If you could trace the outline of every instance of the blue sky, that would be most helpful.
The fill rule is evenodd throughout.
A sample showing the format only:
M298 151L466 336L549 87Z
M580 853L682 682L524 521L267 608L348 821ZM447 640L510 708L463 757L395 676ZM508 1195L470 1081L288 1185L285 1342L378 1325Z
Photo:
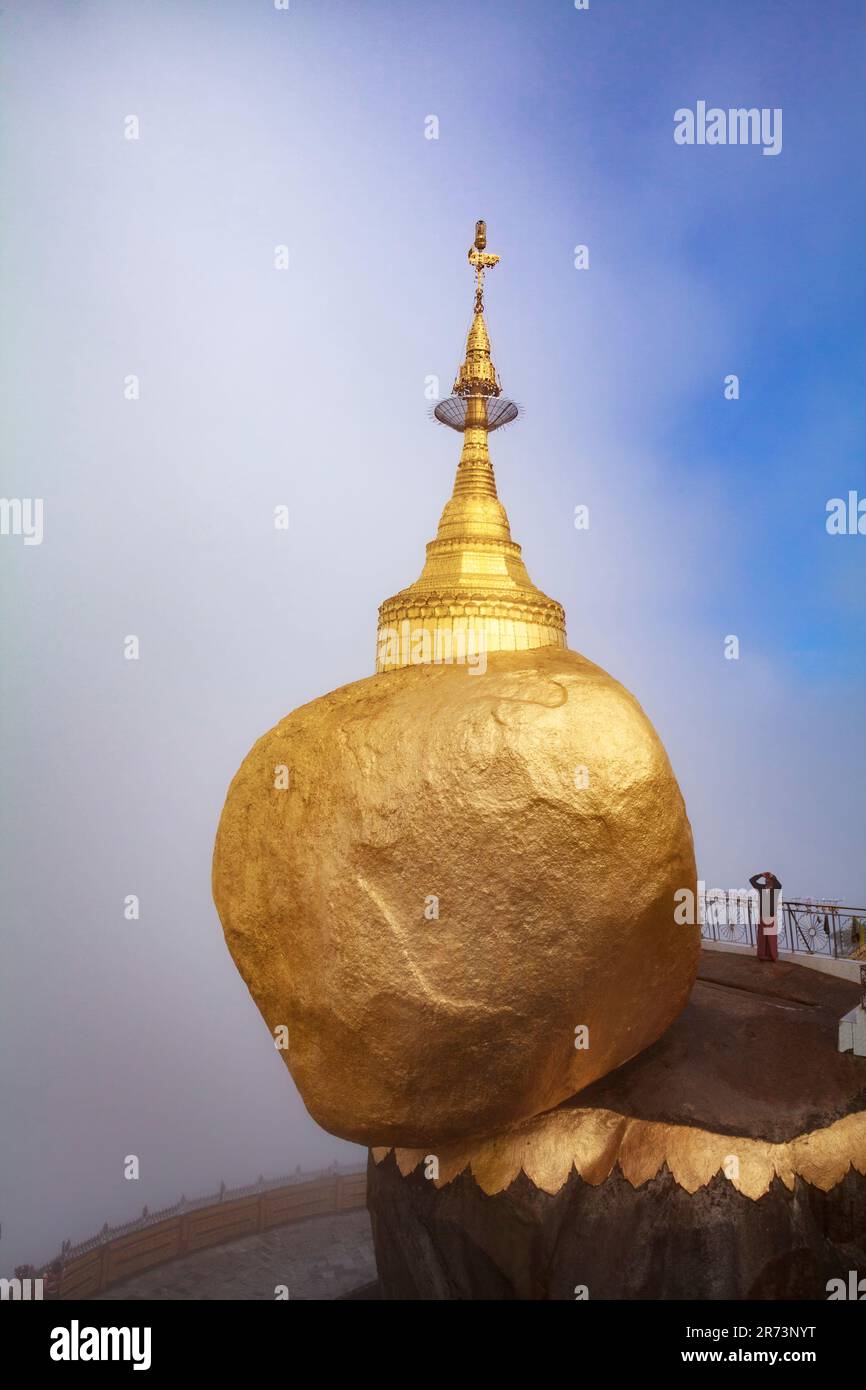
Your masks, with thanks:
M210 849L226 786L254 739L296 705L372 671L377 603L416 577L452 482L460 441L428 420L425 377L437 373L447 394L470 320L472 284L465 257L478 216L502 261L489 278L487 305L497 369L525 418L492 440L499 488L533 580L566 606L570 643L633 689L662 735L686 797L704 878L730 888L770 864L788 891L866 904L862 820L866 537L828 537L826 501L866 487L864 463L864 9L853 3L602 0L419 5L292 0L288 14L261 0L6 1L2 15L3 292L10 326L0 360L5 495L45 498L45 543L35 548L0 539L4 603L3 752L9 787L4 830L11 911L4 1015L23 1056L5 1079L12 1099L3 1248L23 1260L131 1211L116 1155L148 1149L135 1206L348 1153L308 1119L226 953L210 897ZM783 152L674 144L674 111L697 103L783 109ZM142 923L130 932L117 906L130 891L142 895ZM141 662L122 661L125 634L141 636ZM277 503L290 506L290 532L273 533ZM590 531L574 531L574 506L590 505ZM126 374L140 375L141 400L123 399ZM724 637L739 635L740 661L724 661ZM740 376L740 400L723 399L726 374ZM139 115L140 140L122 138L127 114ZM275 245L290 247L289 271L274 270ZM590 269L574 270L575 245L589 245ZM439 140L423 138L428 115L439 117ZM57 1125L76 1137L59 1155Z

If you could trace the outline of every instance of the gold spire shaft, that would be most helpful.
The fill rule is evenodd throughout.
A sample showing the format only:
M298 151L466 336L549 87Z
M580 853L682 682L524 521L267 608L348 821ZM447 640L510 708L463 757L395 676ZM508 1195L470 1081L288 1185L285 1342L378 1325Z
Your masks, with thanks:
M472 397L468 399L463 446L454 485L453 496L485 496L498 500L494 471L489 455L486 404L484 397Z
M454 386L463 445L452 494L443 511L435 539L428 543L426 563L418 581L380 605L377 651L377 672L433 661L460 661L473 654L566 645L564 613L560 605L536 588L526 570L519 545L512 540L508 518L498 496L488 446L490 403L502 392L493 363L483 309L483 275L500 257L485 253L486 229L479 221L469 259L476 272L475 312L467 339L466 352Z

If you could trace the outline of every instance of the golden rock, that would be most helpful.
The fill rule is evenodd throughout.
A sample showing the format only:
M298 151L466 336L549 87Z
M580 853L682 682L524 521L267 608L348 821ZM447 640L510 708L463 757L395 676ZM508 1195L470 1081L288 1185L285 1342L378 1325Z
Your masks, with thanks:
M311 1115L327 1130L360 1142L414 1147L482 1133L553 1107L652 1043L684 1007L698 965L698 929L674 923L674 893L696 885L692 840L683 802L662 745L635 699L601 669L571 651L551 647L490 657L483 676L460 666L413 666L348 685L292 713L256 744L231 785L219 829L214 862L214 893L230 950L271 1030L286 1025L290 1044L284 1055ZM289 768L288 789L273 786L279 767Z
M230 786L214 849L213 890L229 949L276 1041L289 1034L284 1056L310 1113L328 1130L361 1143L413 1147L483 1135L553 1107L651 1044L683 1008L698 967L699 929L674 923L676 890L696 890L693 843L683 801L662 744L634 698L600 668L565 647L564 610L532 584L497 493L487 447L488 433L515 418L518 408L502 399L483 316L483 275L500 260L476 243L468 255L476 275L474 317L452 397L436 407L436 417L465 435L455 484L420 579L380 607L376 675L339 689L290 714L256 744Z

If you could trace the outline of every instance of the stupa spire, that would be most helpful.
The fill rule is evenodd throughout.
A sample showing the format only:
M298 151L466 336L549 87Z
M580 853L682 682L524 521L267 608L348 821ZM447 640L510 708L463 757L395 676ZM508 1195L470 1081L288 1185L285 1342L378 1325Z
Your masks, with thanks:
M488 446L488 434L517 418L518 406L504 398L493 361L484 312L484 274L501 259L486 251L486 224L479 220L468 258L476 277L474 309L463 362L459 368L451 397L435 406L435 418L463 434L463 446L451 497L443 511L435 539L427 544L427 560L418 581L380 605L376 671L384 671L411 664L462 659L460 653L510 651L566 645L564 613L560 605L537 589L530 579L521 556L520 546L512 540L507 515L498 497Z

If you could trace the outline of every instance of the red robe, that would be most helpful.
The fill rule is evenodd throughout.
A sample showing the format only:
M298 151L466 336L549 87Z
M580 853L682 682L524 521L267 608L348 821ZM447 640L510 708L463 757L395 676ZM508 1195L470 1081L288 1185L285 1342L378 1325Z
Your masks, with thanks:
M775 918L766 919L762 917L758 925L757 938L757 959L776 961L778 957L778 936L775 924Z

